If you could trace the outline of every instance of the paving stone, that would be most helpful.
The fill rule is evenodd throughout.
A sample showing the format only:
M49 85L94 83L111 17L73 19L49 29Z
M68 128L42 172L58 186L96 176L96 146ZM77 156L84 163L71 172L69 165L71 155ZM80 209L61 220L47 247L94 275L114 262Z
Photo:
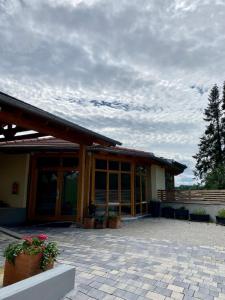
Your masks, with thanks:
M171 290L175 292L182 293L184 289L184 288L174 285L168 285L167 289L168 288L170 290Z
M114 287L110 286L106 284L104 284L100 286L99 289L99 290L109 294L111 294L117 289Z
M163 295L161 295L157 293L152 292L148 292L146 295L146 298L153 300L165 300L166 297Z
M68 228L39 228L29 227L16 230L24 234L30 234L45 233L49 235L49 239L57 241L62 250L58 262L76 266L76 282L75 289L66 296L65 300L85 300L92 299L118 300L125 299L144 300L148 299L167 300L192 300L196 299L209 300L225 300L225 254L224 228L210 224L195 224L173 220L157 219L147 219L128 223L118 230L86 230L74 227ZM0 233L0 265L4 262L2 250L12 239L6 237L2 239ZM215 234L209 234L212 227ZM157 236L153 237L157 231ZM202 228L205 230L203 234Z

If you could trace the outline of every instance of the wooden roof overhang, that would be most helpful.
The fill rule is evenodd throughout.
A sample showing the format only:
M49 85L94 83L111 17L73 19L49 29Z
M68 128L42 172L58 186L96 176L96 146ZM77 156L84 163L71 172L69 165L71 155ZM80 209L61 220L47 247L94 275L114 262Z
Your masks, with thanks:
M96 147L91 147L92 151L93 152L104 153L130 157L136 158L139 162L154 164L158 165L163 167L170 172L175 175L178 175L182 173L187 167L187 166L176 161L171 159L167 159L162 157L158 157L156 156L152 153L138 150L119 147L108 147L94 146Z
M116 157L122 159L130 159L134 160L139 163L148 164L155 164L163 167L173 174L176 175L180 174L186 169L185 165L173 160L155 156L153 153L144 151L126 148L120 147L107 147L96 145L88 146L87 149L89 151L97 154L103 158L112 157ZM42 139L34 139L19 141L0 143L1 152L16 153L43 152L47 152L52 153L60 151L61 152L74 152L79 150L79 145L74 143L53 138L46 138Z
M121 145L121 143L85 128L47 112L15 98L4 93L0 92L0 142L13 141L24 139L36 138L46 136L51 136L75 143L89 145L97 144L107 146Z

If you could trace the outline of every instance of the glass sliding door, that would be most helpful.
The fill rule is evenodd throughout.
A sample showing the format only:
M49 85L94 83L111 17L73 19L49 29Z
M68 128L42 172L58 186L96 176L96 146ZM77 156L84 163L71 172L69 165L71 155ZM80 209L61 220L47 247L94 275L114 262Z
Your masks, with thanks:
M54 216L56 212L56 206L58 191L58 173L55 171L40 171L38 174L37 184L36 205L36 213L37 215L50 216Z
M78 168L78 158L67 156L58 157L50 156L38 156L36 160L35 171L35 184L33 188L34 193L31 199L34 199L33 218L43 220L75 220L77 212L78 186L79 173Z
M71 216L76 215L77 202L78 186L78 172L76 171L66 171L68 172L63 172L62 177L62 184L61 203L61 211L60 213L63 217L63 215L67 215Z

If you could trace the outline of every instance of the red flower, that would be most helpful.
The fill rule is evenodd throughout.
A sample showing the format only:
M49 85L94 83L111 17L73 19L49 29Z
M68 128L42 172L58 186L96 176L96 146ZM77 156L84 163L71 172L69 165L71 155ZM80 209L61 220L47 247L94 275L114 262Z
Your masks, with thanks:
M48 236L44 234L40 234L37 236L39 240L44 241L48 239Z

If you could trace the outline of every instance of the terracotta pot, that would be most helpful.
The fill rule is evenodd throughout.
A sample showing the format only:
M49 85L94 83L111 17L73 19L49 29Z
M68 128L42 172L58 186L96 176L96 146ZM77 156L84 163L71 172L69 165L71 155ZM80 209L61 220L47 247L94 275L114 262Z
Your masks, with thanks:
M86 217L88 218L84 218L84 223L83 227L86 229L93 229L94 228L95 220L96 219L92 218Z
M100 222L96 220L95 221L95 229L105 229L106 227L106 220L102 221L104 222Z
M118 217L116 218L114 218L110 219L109 217L108 223L108 227L112 229L116 229L120 228L121 224L120 218Z
M41 255L39 254L35 255L21 254L15 258L15 262L14 264L6 260L5 262L4 275L3 282L3 286L6 286L12 284L40 273L43 272L40 266ZM49 269L53 268L54 262L53 262L46 268Z

